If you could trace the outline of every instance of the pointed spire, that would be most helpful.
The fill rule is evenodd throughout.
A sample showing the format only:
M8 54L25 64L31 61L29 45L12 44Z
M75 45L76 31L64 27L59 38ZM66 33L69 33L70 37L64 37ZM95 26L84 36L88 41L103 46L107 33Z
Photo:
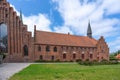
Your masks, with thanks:
M22 13L21 8L20 10L20 19L23 24Z
M90 20L89 20L87 32L87 36L90 38L92 38L92 31L90 23Z

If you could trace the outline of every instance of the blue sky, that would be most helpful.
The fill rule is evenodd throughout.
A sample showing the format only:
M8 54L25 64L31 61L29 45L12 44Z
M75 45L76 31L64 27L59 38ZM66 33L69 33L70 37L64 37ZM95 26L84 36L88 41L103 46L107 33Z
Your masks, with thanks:
M88 25L88 21L90 20L93 33L93 37L96 39L99 39L101 35L102 37L103 35L110 48L110 52L112 52L116 51L120 49L120 4L119 6L120 0L23 0L8 0L9 3L10 1L11 6L13 6L15 11L19 14L19 11L22 10L24 24L27 24L28 26L28 30L33 32L34 26L35 25L36 25L38 30L51 31L51 32L66 33L70 32L70 33L75 35L86 36L87 27Z

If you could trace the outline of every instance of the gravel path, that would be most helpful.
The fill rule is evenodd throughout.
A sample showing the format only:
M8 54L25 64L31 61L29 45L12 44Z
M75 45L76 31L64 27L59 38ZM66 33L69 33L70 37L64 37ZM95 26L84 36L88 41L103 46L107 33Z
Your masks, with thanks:
M0 80L8 80L8 78L12 76L14 74L18 72L24 68L30 65L32 63L4 63L0 65Z

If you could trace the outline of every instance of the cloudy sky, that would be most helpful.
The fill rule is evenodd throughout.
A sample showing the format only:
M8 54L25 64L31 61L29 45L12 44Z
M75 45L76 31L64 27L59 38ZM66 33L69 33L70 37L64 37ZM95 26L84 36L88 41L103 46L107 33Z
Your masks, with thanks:
M24 24L27 24L28 26L28 30L33 32L34 26L35 25L36 25L38 30L42 30L46 31L62 33L67 33L69 32L74 35L86 36L86 33L88 25L89 19L90 21L93 33L93 37L96 39L99 39L101 35L102 37L103 35L110 48L110 52L113 52L118 50L119 48L120 50L120 0L8 0L10 3L14 8L14 10L16 10L19 16L19 11L21 10L23 14L23 18Z

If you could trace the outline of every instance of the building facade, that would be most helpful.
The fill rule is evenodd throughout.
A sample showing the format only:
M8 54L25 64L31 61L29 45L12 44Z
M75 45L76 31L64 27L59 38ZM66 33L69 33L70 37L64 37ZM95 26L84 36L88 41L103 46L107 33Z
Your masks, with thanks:
M109 50L108 46L103 37L103 35L99 40L95 40L92 36L92 32L91 28L90 23L88 25L87 36L77 36L69 34L64 34L49 32L44 31L40 31L36 30L36 26L34 26L34 37L32 37L32 33L28 31L27 30L27 25L23 24L22 19L22 15L21 13L19 17L17 14L6 0L0 0L0 51L6 53L7 55L6 59L4 60L7 62L20 62L29 61L29 62L38 60L55 61L70 61L83 60L83 61L87 60L91 61L95 60L100 61L106 59L104 60L109 60Z

